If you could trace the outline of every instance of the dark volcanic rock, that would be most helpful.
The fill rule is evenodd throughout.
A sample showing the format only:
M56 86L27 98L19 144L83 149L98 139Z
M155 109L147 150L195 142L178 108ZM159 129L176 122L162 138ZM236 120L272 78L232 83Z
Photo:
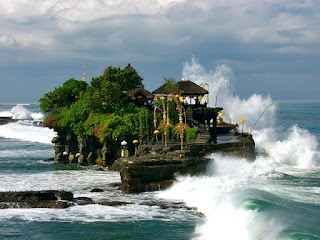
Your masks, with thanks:
M75 205L71 202L57 201L51 201L47 200L45 201L41 201L23 202L12 202L6 203L0 202L0 209L15 208L55 208L60 209L67 208Z
M54 158L49 158L42 161L46 162L53 162L54 160Z
M78 205L82 205L95 204L95 203L91 198L85 197L78 197L76 200L76 201Z
M63 200L72 201L73 199L73 193L62 190L63 191L61 191L57 193L56 194L57 197L61 199L58 200Z
M183 151L179 150L181 145L173 144L167 147L151 145L152 146L139 146L139 156L133 156L126 158L121 158L115 161L115 163L108 169L119 171L121 176L122 185L121 188L124 193L137 193L147 191L154 191L164 189L168 187L174 182L176 174L189 175L194 175L204 173L208 164L212 160L206 157L207 154L218 152L222 154L244 157L250 160L255 158L255 145L251 135L249 134L241 134L237 136L226 136L224 142L223 138L217 143L212 144L204 143L200 143L188 144Z
M73 195L71 192L61 191L56 191L50 190L48 191L34 191L12 192L0 192L0 208L65 208L75 205L71 202L73 199ZM68 200L66 201L59 201L61 200Z
M181 158L177 157L157 158L144 158L140 158L130 159L122 159L120 172L122 183L122 191L126 193L134 193L148 191L154 191L164 189L170 186L174 181L176 174L189 174L193 175L205 171L207 165L210 159L202 158Z
M117 201L104 201L102 202L101 202L96 203L102 205L107 206L120 206L124 205L133 204L129 202Z
M56 193L56 191L42 191L38 192L34 191L25 191L21 192L0 192L0 202L30 202L34 201L51 200L57 200Z
M103 192L103 189L95 188L90 191L91 192Z
M18 121L18 119L12 119L12 117L0 117L0 125L8 124L9 123Z

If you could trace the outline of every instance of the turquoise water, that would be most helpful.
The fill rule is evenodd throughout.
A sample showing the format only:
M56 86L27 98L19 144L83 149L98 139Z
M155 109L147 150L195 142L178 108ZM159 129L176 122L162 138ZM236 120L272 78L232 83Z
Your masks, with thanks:
M170 222L153 220L153 221L116 222L95 222L91 223L77 222L55 222L51 221L45 222L23 221L19 219L11 219L10 222L5 225L1 225L1 228L5 230L1 232L1 239L50 239L54 240L67 239L94 239L98 240L109 239L188 239L192 234L194 224L188 221Z
M302 103L291 103L282 102L278 104L279 108L277 116L277 123L285 129L290 128L293 124L297 124L300 128L308 130L312 134L318 138L318 142L320 139L320 102Z
M277 102L257 125L253 132L257 147L260 154L254 163L234 157L227 157L216 154L211 155L212 162L203 176L178 176L176 184L166 191L128 195L122 194L117 186L120 181L119 173L73 166L57 166L44 160L54 156L51 140L55 133L38 125L36 120L41 118L38 104L19 106L14 113L32 119L0 126L0 191L44 190L51 189L72 191L76 197L89 197L97 201L103 200L126 201L133 204L115 207L95 205L77 206L66 209L10 209L0 210L0 239L255 239L277 239L281 240L298 239L320 239L320 159L318 142L320 141L320 103ZM154 202L178 203L183 202L188 206L196 208L206 216L201 218L195 211L180 209L160 209ZM0 117L9 113L17 104L0 104ZM105 191L101 193L90 193L92 188L101 188ZM272 124L266 124L272 115ZM262 112L258 109L255 116Z

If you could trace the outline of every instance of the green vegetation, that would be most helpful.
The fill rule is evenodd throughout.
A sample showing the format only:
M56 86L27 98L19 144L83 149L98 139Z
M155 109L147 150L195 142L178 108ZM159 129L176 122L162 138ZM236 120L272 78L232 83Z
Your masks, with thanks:
M68 80L61 86L50 92L45 94L39 101L41 110L45 113L46 117L43 125L53 129L58 132L66 131L70 131L74 133L78 136L96 136L101 143L106 143L111 142L117 139L139 139L139 143L150 143L155 142L153 118L153 111L146 107L138 107L133 105L129 100L126 91L133 88L143 87L142 79L133 67L129 66L123 69L116 67L109 66L101 76L93 78L89 85L84 81L78 81L73 78ZM171 127L177 124L179 120L174 101L168 101L169 116L171 123ZM169 133L170 141L177 141L177 138L172 127ZM186 139L191 139L197 136L190 132L195 130L186 131ZM165 79L169 89L174 85L174 79ZM157 111L156 118L159 124L162 118L162 113ZM158 101L158 106L162 107Z

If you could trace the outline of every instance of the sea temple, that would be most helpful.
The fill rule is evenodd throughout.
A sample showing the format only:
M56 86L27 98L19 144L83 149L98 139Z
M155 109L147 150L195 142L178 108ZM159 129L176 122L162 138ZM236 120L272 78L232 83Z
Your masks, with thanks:
M172 79L165 79L165 83L157 89L151 92L143 88L142 79L130 65L123 69L108 67L100 77L93 78L90 86L84 81L68 80L64 85L46 94L40 101L42 109L47 115L43 125L54 129L59 135L53 139L55 154L54 163L75 163L83 165L101 165L120 172L122 184L121 188L124 193L133 193L163 189L171 185L174 181L176 174L199 174L204 172L209 161L208 154L217 152L245 157L253 160L255 156L255 145L251 135L238 129L238 124L225 123L223 119L223 107L209 107L209 92L204 88L209 86L206 82L200 85L186 79L176 82Z

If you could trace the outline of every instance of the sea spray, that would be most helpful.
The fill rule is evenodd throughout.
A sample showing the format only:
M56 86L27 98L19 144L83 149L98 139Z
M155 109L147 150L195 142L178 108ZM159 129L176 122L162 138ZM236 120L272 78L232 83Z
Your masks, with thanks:
M188 79L200 85L206 82L209 86L209 91L210 95L209 106L213 108L217 101L217 107L223 107L226 101L229 99L233 92L234 85L235 79L231 70L229 66L225 65L220 65L216 67L215 71L210 70L206 70L193 56L190 62L186 62L183 67L182 79Z
M190 62L186 62L183 67L182 78L186 78L198 84L207 83L209 87L210 98L209 103L209 107L215 107L215 103L217 102L217 107L223 107L225 112L224 121L239 124L240 119L245 119L246 121L244 125L244 131L250 131L262 112L273 102L270 96L265 97L254 93L248 100L241 99L236 95L234 93L235 77L234 77L230 67L226 65L218 65L215 70L207 70L193 57ZM276 109L276 105L271 105L262 116L255 128L260 129L267 127L273 126L274 122L274 116Z
M273 127L275 123L275 118L276 106L270 104L274 103L273 102L270 96L264 97L258 94L254 94L247 99L240 99L237 95L227 101L224 107L226 114L228 114L231 122L239 124L240 119L245 119L244 131L248 131L250 132L259 118L259 122L256 125L255 129L262 129L268 127ZM271 105L262 116L261 113L270 105Z
M17 104L17 105L12 107L10 110L0 111L0 117L11 117L12 119L21 120L29 120L42 121L44 117L43 113L39 112L32 112L25 107L26 106L28 106L28 104Z
M276 123L277 106L270 97L254 94L247 99L241 99L233 93L231 86L234 79L229 68L224 65L217 67L215 71L207 71L193 57L190 63L185 63L182 76L196 82L198 84L205 82L209 83L210 104L212 108L217 97L218 106L223 107L225 113L224 120L239 124L240 119L246 119L245 131L252 131L257 151L260 155L253 164L243 159L223 156L216 154L211 156L212 162L207 169L207 173L203 176L177 176L177 182L171 188L158 194L159 198L182 200L190 207L195 207L207 217L198 224L195 233L197 239L277 239L286 233L287 224L299 224L299 212L295 213L296 203L292 202L289 208L287 204L287 197L298 202L310 202L310 204L317 202L316 197L317 192L307 191L302 195L297 190L299 184L288 185L295 174L301 174L301 170L297 172L295 169L307 168L308 171L302 173L314 172L310 168L319 166L319 152L317 139L307 131L293 125L284 135L282 129ZM304 189L303 181L300 189ZM284 182L283 186L278 181Z
M218 93L219 93L218 106L224 107L224 121L240 124L240 119L245 119L244 130L250 132L254 129L252 133L256 143L256 148L259 153L267 153L276 161L281 163L303 168L319 166L319 152L317 139L306 130L301 129L297 126L294 126L289 130L287 135L280 134L281 130L276 124L277 105L275 104L270 96L263 96L258 94L254 94L247 99L242 99L233 93L233 88L235 79L229 66L223 65L218 66L215 71L207 70L193 57L191 61L184 64L182 78L187 78L199 84L205 82L209 84L210 100L210 106L213 106Z
M41 126L41 122L44 116L40 111L34 112L26 108L30 105L26 104L18 104L12 107L10 111L6 110L0 112L0 116L10 117L18 121L3 125L0 125L0 137L11 139L17 139L23 141L42 143L48 144L52 144L51 141L56 134L53 130L48 128L44 128Z
M10 112L11 112L13 120L14 119L22 119L26 120L28 119L32 119L31 114L31 112L24 107L22 106L24 105L19 104L18 105L12 108Z
M56 134L52 129L46 128L39 126L27 125L18 122L14 123L10 123L5 125L0 125L0 137L16 139L24 141L37 142L39 143L52 144L51 141L54 136L56 136Z
M274 222L272 218L262 219L261 214L257 212L257 209L248 209L241 205L248 196L242 192L249 186L253 188L263 185L268 178L270 172L274 172L274 166L264 162L251 163L243 159L232 157L227 157L217 154L211 154L213 161L208 167L208 171L205 176L181 176L177 178L177 183L167 190L159 193L157 197L174 200L183 200L189 206L195 207L205 215L205 219L199 223L196 229L196 239L273 239L282 228L276 228L276 230L265 233L264 230L265 224L280 226L279 222ZM262 169L261 164L267 166Z
M273 160L279 163L295 167L302 168L312 168L320 166L320 153L318 149L318 142L316 137L312 135L306 130L299 128L296 124L288 130L287 137L283 140L279 140L275 141L274 137L270 139L270 136L277 136L277 133L275 129L266 129L258 131L254 131L255 141L259 149L263 149Z

